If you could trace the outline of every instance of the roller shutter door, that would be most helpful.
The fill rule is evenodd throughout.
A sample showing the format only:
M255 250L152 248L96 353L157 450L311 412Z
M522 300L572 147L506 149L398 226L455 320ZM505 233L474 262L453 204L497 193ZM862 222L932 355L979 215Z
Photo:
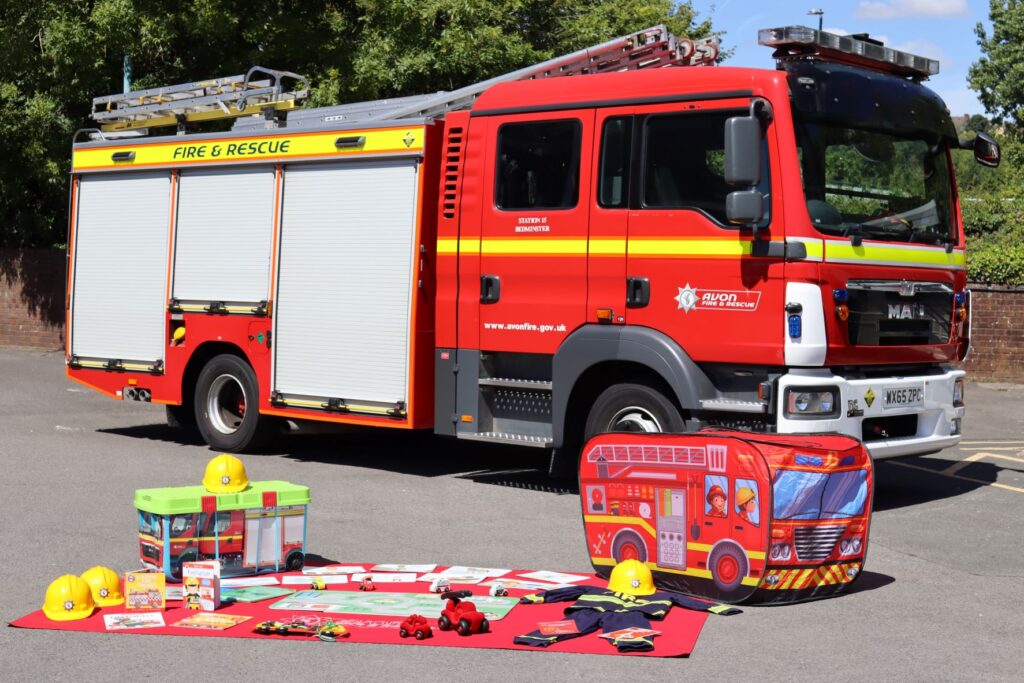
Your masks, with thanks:
M388 403L407 400L410 312L413 278L417 166L414 160L384 161L289 167L285 172L275 337L275 389L284 395Z
M274 170L270 168L235 168L229 169L182 171L179 182L173 297L183 302L260 302L268 299L274 200Z
M85 176L80 181L75 234L71 343L71 354L80 358L113 359L151 363L163 359L165 344L166 289L170 208L170 174L165 171L154 173L130 173L100 176Z

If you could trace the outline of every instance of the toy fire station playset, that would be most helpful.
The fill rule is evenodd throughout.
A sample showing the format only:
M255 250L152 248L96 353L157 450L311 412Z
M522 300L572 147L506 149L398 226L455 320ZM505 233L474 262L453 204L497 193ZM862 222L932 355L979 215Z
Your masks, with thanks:
M583 449L580 470L580 495L589 554L597 574L604 576L619 562L634 559L651 567L661 588L727 601L788 602L828 596L848 589L862 571L866 554L873 494L873 463L862 442L840 435L780 436L708 429L694 434L606 434L593 438Z
M202 486L136 490L135 501L138 517L140 558L146 567L163 572L169 580L180 581L183 563L201 560L219 561L224 576L271 571L296 570L303 567L307 524L307 509L310 499L308 487L280 481L248 482L244 466L238 458L225 454L213 458L207 466Z

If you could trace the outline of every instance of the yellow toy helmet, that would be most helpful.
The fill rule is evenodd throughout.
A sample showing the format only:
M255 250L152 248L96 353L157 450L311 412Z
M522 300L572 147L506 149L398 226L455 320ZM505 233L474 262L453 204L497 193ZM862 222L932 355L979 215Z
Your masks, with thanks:
M203 480L204 487L211 493L237 493L247 488L249 482L244 465L241 460L229 454L222 454L215 457L208 462Z
M752 489L747 487L742 487L738 489L737 496L737 505L742 506L756 497L756 495Z
M94 566L82 574L81 578L89 585L94 602L101 607L121 605L124 601L119 575L111 569L103 566Z
M67 621L81 619L90 616L95 609L95 605L89 584L78 576L68 574L62 576L50 583L46 591L42 609L47 618L56 621Z
M607 589L617 592L636 596L649 595L656 591L650 569L643 563L635 559L627 559L617 564L612 570Z

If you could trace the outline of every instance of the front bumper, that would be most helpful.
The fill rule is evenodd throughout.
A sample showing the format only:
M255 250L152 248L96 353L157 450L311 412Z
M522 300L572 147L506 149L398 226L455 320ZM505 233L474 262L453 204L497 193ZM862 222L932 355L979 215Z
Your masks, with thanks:
M916 434L896 437L865 440L865 444L874 459L926 454L956 445L961 439L959 426L965 413L964 406L953 407L954 381L965 376L965 372L958 370L948 370L941 374L918 376L898 376L850 380L834 374L829 369L795 369L780 378L778 385L778 395L783 401L788 388L837 386L840 394L838 417L821 419L809 417L788 419L780 408L777 420L777 432L785 433L839 432L864 440L863 421L872 418L888 418L903 415L917 415ZM886 408L884 395L888 391L924 387L922 405Z

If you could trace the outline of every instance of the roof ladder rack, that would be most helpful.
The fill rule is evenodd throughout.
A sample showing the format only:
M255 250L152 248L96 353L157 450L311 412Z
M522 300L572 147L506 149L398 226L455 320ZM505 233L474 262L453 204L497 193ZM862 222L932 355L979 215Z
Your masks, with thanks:
M91 115L105 133L178 125L180 132L186 123L223 119L297 109L309 93L309 82L304 76L290 72L254 66L245 74L148 89L94 98ZM285 78L294 81L296 87L286 91L284 85ZM254 80L253 75L270 76L269 79Z

